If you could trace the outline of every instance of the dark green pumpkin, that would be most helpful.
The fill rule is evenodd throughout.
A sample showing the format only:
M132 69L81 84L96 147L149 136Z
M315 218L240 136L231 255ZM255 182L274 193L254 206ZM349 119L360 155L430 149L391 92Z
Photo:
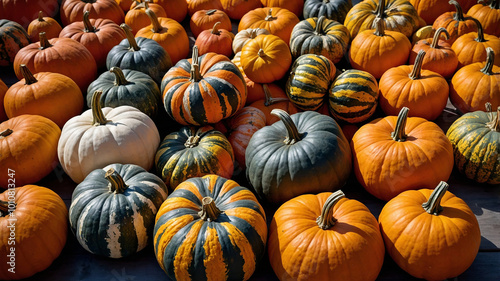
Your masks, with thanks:
M349 123L357 123L365 121L374 114L378 103L378 96L379 94L377 81L374 76L367 72L353 69L349 69L339 75L331 85L329 91L329 108L330 112L335 119L345 121Z
M14 60L15 56L20 49L30 44L29 36L24 28L19 24L13 21L8 20L4 19L0 19L0 66L8 66L12 64Z
M127 38L122 40L120 43L111 49L107 56L106 62L106 66L109 71L113 67L118 67L122 69L130 69L142 72L152 77L159 86L165 73L169 70L172 65L172 62L169 55L160 44L153 40L142 37L135 38L126 24L121 24L120 26L125 32Z
M178 185L189 178L196 177L200 177L209 174L216 174L227 178L231 178L234 168L234 156L232 147L227 138L219 131L210 126L198 127L184 126L179 131L168 134L160 144L155 157L155 163L157 172L171 190L175 189Z
M71 205L69 211L70 226L78 241L85 249L91 253L113 258L119 258L129 256L141 250L146 247L152 234L157 211L167 196L166 186L160 178L139 166L131 164L112 164L100 169L94 170L77 186L73 192Z
M158 86L154 80L148 75L142 72L128 69L122 70L117 67L112 67L109 71L102 74L93 82L89 86L87 90L87 106L91 108L92 96L95 91L102 90L101 100L101 107L117 107L123 105L127 105L135 107L152 118L156 116L158 109L161 104L161 94Z
M290 49L293 57L296 58L304 54L315 54L322 55L328 58L334 63L338 63L346 53L350 39L349 32L346 27L337 21L328 19L326 17L322 16L318 18L308 18L295 25L292 31L290 41Z
M315 17L319 17L324 16L329 19L337 21L343 23L348 12L353 6L351 0L306 0L304 4L303 13L305 19Z
M453 147L454 153L454 162L459 171L468 178L480 183L500 184L500 107L498 107L497 112L491 112L491 105L487 103L487 112L481 111L469 112L458 118L449 128L446 134Z
M313 54L304 54L295 60L292 66L291 71L285 86L286 94L295 106L303 110L315 110L321 107L327 94L331 82L334 78L336 73L336 66L327 58L325 56Z
M317 193L336 190L343 186L349 176L351 169L352 158L349 144L337 123L333 118L314 111L306 111L289 116L284 110L274 109L272 114L277 114L281 120L254 133L247 147L245 156L247 169L246 174L249 181L259 196L274 204L280 204L296 196L307 193Z

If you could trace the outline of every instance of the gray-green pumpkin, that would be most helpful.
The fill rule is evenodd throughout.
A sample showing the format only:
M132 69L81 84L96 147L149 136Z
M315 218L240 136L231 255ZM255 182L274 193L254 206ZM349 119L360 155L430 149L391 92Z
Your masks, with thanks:
M315 17L319 17L324 16L329 19L337 21L343 23L348 12L353 6L351 0L307 0L304 2L303 13L305 19Z

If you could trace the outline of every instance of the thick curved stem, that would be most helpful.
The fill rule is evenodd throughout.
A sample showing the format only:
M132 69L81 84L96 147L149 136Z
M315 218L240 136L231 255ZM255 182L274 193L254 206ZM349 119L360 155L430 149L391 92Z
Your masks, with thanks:
M385 8L385 0L380 0L376 10L375 13L376 15L382 19L383 19L385 15L384 16Z
M102 94L102 90L98 90L93 93L91 103L91 107L93 119L93 124L94 126L105 125L108 121L103 114L101 105L100 100Z
M110 184L110 192L119 193L124 193L127 188L128 187L121 176L112 168L111 168L106 171L105 176L106 180L108 180Z
M184 144L186 148L192 148L198 146L200 140L200 136L198 135L195 136L189 136L187 142L186 140L185 144Z
M492 48L491 47L487 47L486 50L487 55L486 62L485 66L480 70L483 73L487 75L494 75L493 71L492 71L494 64L494 60L495 54Z
M52 47L52 46L48 40L45 32L40 32L39 35L40 44L40 48L38 49L43 50Z
M27 66L25 64L21 64L20 67L20 71L25 80L25 85L29 85L38 82L38 81L34 76Z
M475 37L475 41L480 42L486 42L485 37L484 39L484 34L482 25L481 25L480 21L475 18L471 17L466 17L465 20L470 20L474 21L477 27L477 33L478 35L476 39Z
M198 49L196 45L194 47L193 45L192 55L192 59L190 73L190 80L194 82L198 82L203 78L200 72L199 65L199 60Z
M465 20L464 15L462 8L458 2L454 0L450 0L448 3L455 6L456 11L454 15L454 20L459 21L463 21Z
M280 118L280 119L284 124L285 127L287 131L287 136L284 141L284 143L288 145L292 145L296 143L302 139L302 135L298 130L296 126L290 116L287 112L281 109L274 109L271 111L271 115L272 114Z
M115 75L115 79L114 84L116 86L126 85L130 83L125 77L125 76L122 70L118 67L113 67L108 71Z
M322 35L324 34L323 27L323 21L324 21L326 17L324 16L320 16L322 17L319 17L316 23L316 25L314 33L317 35Z
M267 84L263 84L263 90L265 95L265 99L264 104L266 107L270 106L278 102L286 101L290 101L289 100L288 98L273 98L271 94L271 92Z
M434 48L435 49L439 47L438 43L442 32L443 33L445 34L445 39L448 40L450 36L448 31L443 27L440 27L435 33L433 37L433 40L430 46L430 48Z
M263 57L266 56L266 55L263 49L261 49L263 48L259 49L258 54L259 57Z
M156 15L152 10L148 8L148 9L145 10L145 12L148 16L150 19L152 24L152 28L151 31L155 33L160 33L165 29L160 23L157 16Z
M43 18L43 12L41 11L40 10L38 16L37 20L40 22L44 22L45 20Z
M4 138L12 134L13 132L14 131L8 128L4 130L5 131L0 132L0 139Z
M220 35L220 32L218 28L221 23L222 22L216 22L213 27L211 33L212 34L216 35Z
M84 32L88 33L89 32L96 32L97 30L91 23L89 19L89 15L90 13L89 11L85 11L83 15L84 31Z
M408 115L409 109L408 107L403 107L400 111L398 115L395 131L391 133L391 136L395 141L402 142L406 141L407 136L405 132L406 123Z
M385 36L385 29L384 24L385 24L384 20L380 17L377 16L374 20L375 30L374 34L381 37Z
M486 125L493 131L496 132L500 132L500 105L497 109L496 115L492 112L492 108L491 103L487 102L485 105L488 116L489 121Z
M130 46L133 50L134 51L139 51L140 49L134 36L131 31L131 29L127 24L123 23L120 26L125 33L125 34Z
M219 208L215 205L215 200L214 202L213 198L207 196L202 199L202 210L198 213L202 220L207 221L216 221L219 215L222 213Z
M441 181L431 194L427 202L423 203L422 206L427 213L434 215L439 215L439 214L443 209L441 205L441 201L447 190L449 186L446 182L442 181Z
M337 220L333 215L334 207L341 199L345 197L345 194L340 190L338 190L330 195L325 202L323 206L321 214L316 220L316 221L318 225L321 229L326 230L334 226L337 221Z
M409 75L409 78L413 80L420 79L421 77L421 70L424 58L426 53L424 50L420 50L418 53L414 63L412 71Z
M266 21L270 21L277 20L277 18L272 16L272 9L271 7L268 11L268 14L265 19Z

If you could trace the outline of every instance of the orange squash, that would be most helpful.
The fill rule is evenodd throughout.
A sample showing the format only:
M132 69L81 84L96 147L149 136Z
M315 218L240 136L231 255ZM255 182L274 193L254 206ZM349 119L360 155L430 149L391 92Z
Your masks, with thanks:
M221 24L220 22L216 22L212 29L202 31L197 38L194 45L198 46L199 51L199 55L202 55L211 52L224 55L228 57L232 57L232 45L234 34L229 31L225 29L218 29Z
M56 20L50 17L44 17L42 11L40 11L37 19L33 20L29 25L27 29L28 34L31 42L35 42L39 41L39 32L45 32L48 39L59 37L59 33L61 32L62 28Z
M140 3L136 2L132 5L130 10L126 13L124 22L128 25L131 29L132 34L134 35L141 29L151 24L151 20L145 11L149 8L154 12L157 17L162 17L166 18L167 14L162 6L158 4L150 3L147 1L145 1Z
M196 39L200 33L205 30L212 28L216 22L220 22L219 28L227 30L232 32L232 24L230 19L228 15L224 12L220 10L214 9L209 10L200 10L196 12L191 16L190 21L190 29Z

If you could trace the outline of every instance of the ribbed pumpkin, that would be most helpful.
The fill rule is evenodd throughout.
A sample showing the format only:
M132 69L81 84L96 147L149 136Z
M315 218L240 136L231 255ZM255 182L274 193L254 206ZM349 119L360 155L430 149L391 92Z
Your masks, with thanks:
M498 106L496 112L492 112L491 103L486 103L486 112L480 110L467 113L457 119L449 128L446 134L452 144L454 151L455 164L459 171L468 178L480 183L500 184L500 106Z
M408 0L416 9L418 14L428 25L432 25L435 20L441 15L447 12L453 12L454 6L449 4L447 1L443 0Z
M8 119L4 109L4 96L8 89L8 87L0 78L0 123Z
M367 72L353 69L349 69L339 75L331 85L329 89L328 102L328 107L331 114L336 120L341 120L350 123L359 123L365 121L373 115L377 107L378 103L379 94L377 81L374 76Z
M257 131L252 137L246 151L246 174L249 181L258 195L269 203L280 204L296 196L307 193L317 193L327 191L333 191L340 188L346 181L351 170L351 154L349 150L349 144L335 120L330 117L314 111L307 111L290 115L281 109L275 109L271 112L277 115L282 120Z
M155 118L161 105L161 94L159 88L154 80L148 75L138 71L127 69L122 70L117 67L112 67L109 71L102 74L93 82L88 86L86 99L88 108L91 107L93 93L101 89L102 93L100 100L101 107L110 107L114 108L119 106L126 105L132 106L138 109L152 118Z
M73 190L72 201L69 210L69 218L71 230L82 247L91 253L107 257L118 258L130 256L144 249L151 240L156 214L162 203L167 197L167 189L161 178L149 173L140 166L128 164L112 164L100 169L95 169Z
M151 9L157 17L162 17L166 18L167 14L162 6L146 1L138 4L134 6L127 12L125 16L124 23L128 25L131 29L132 34L135 35L141 29L150 25L151 21L149 17L145 12L147 9Z
M155 155L155 161L156 171L167 185L169 189L173 190L181 183L189 178L204 176L208 174L216 174L226 178L231 178L234 168L234 155L231 145L225 136L219 131L215 130L212 126L194 127L184 126L179 131L168 134L161 143Z
M139 30L135 35L136 39L142 37L152 39L161 45L169 55L173 64L177 63L179 60L187 58L189 51L189 38L183 26L173 19L165 18L158 18L152 10L146 8L146 13L150 18L152 24Z
M189 16L191 16L196 12L200 10L204 10L215 9L221 10L223 9L222 5L219 0L186 0L188 8L188 12Z
M245 29L252 28L262 28L268 30L270 34L278 36L288 45L290 41L291 33L295 25L300 22L299 18L293 13L286 9L282 9L277 7L271 8L266 7L264 8L259 8L246 13L241 19L238 25L238 32Z
M29 25L30 22L38 16L40 10L43 10L49 17L54 17L58 14L59 10L59 0L46 0L42 1L38 0L2 0L0 3L0 19L5 19L17 22L21 25L26 29Z
M54 18L48 17L44 17L43 11L40 11L37 19L33 20L29 25L27 29L27 33L30 39L30 42L39 42L39 32L45 32L47 38L49 39L59 37L59 33L61 32L62 28L59 24Z
M156 3L162 6L167 13L168 17L175 20L180 23L181 22L182 22L188 13L188 5L186 0L153 0L152 3ZM133 3L132 6L134 5Z
M101 18L95 19L89 19L90 12L85 10L83 17L83 21L74 22L64 27L64 28L59 35L60 38L70 38L79 42L87 48L95 59L98 68L104 68L106 64L106 59L109 52L112 48L120 43L125 37L125 33L117 24L110 20Z
M444 77L437 73L426 69L422 69L422 63L426 54L425 50L420 50L415 61L414 65L403 65L391 68L384 73L379 81L379 90L380 96L379 101L380 107L386 115L397 115L403 107L410 108L409 116L414 117L421 117L430 120L434 120L439 117L448 102L449 90L448 83Z
M10 119L0 124L0 168L5 172L0 174L0 187L8 188L9 178L7 171L10 169L15 171L15 185L20 186L37 182L49 174L57 164L57 144L62 130L51 120L42 116L36 115L21 115Z
M446 12L439 16L433 23L433 29L437 30L441 27L445 27L450 36L447 41L451 46L455 41L456 39L465 34L476 31L476 27L473 21L469 20L469 15L465 14L462 9L459 3L455 0L450 0L449 4L455 6L456 11L452 12Z
M453 105L460 111L464 113L480 110L482 110L485 103L490 102L494 108L500 105L500 67L495 65L494 64L495 53L492 48L488 48L486 62L480 63L481 62L475 63L465 66L456 72L450 83L450 99Z
M196 39L195 44L198 48L200 56L201 55L212 52L230 57L232 56L232 46L234 35L230 30L220 28L221 22L216 22L212 29L202 31Z
M311 280L369 280L374 281L382 268L385 250L383 241L376 218L371 213L364 204L356 200L346 198L341 190L333 193L327 192L314 195L301 195L286 202L276 211L271 222L269 230L268 252L271 265L279 280L298 280L302 281ZM361 266L363 270L355 270Z
M266 118L266 125L270 125L280 120L278 116L271 114L272 110L276 108L281 109L292 115L300 111L295 107L293 102L288 98L285 91L277 84L272 83L270 84L263 84L259 87L262 87L263 96L250 104L250 106L257 108L263 112Z
M16 55L20 49L30 44L29 36L24 28L19 24L13 21L5 20L0 18L0 66L8 66L12 64Z
M285 88L288 98L293 102L295 106L303 110L315 110L322 106L331 83L335 77L336 71L335 65L325 56L314 54L304 54L297 58L292 65L291 70L286 83Z
M239 20L247 13L255 9L261 8L262 6L261 1L259 0L220 0L224 12L227 13L230 18L235 20Z
M83 20L83 15L84 11L90 11L91 17L96 19L100 18L107 19L111 20L117 24L120 24L124 22L124 12L115 0L62 0L60 7L60 16L63 26L67 26L71 23L81 21Z
M326 18L337 21L337 22L344 23L346 15L353 6L351 0L305 0L303 9L303 13L304 19L308 19L308 18L325 16Z
M276 7L284 9L286 9L299 17L303 16L302 15L303 8L304 4L304 0L261 0L262 5L265 7Z
M417 12L408 0L365 0L367 1L362 1L352 7L349 11L345 19L344 24L349 31L352 39L353 39L362 31L376 28L375 18L380 17L383 21L386 29L392 31L397 31L402 33L407 37L411 37L412 34L421 27L425 25L425 22L419 17Z
M267 228L265 212L251 191L235 182L215 175L208 175L202 178L192 178L182 183L167 199L162 205L156 217L154 232L154 248L157 261L170 280L203 280L208 277L214 280L248 280L254 272L259 261L264 256L267 237Z
M309 18L298 23L293 29L290 40L290 47L292 55L295 58L305 54L313 54L322 55L328 58L334 63L338 63L347 51L350 38L349 32L345 26L334 20L330 20L323 16L316 18Z
M83 96L77 84L67 76L58 73L46 72L41 72L33 75L26 65L21 65L21 72L24 78L18 82L12 85L6 93L4 99L5 112L9 118L25 114L39 115L46 117L54 122L61 128L62 128L66 121L75 116L80 114L83 108Z
M106 66L108 70L114 67L118 67L122 69L130 69L140 71L150 76L159 84L162 78L172 65L171 59L169 55L162 46L155 41L151 39L141 37L137 38L130 32L130 28L125 23L119 26L125 31L126 39L123 39L119 44L112 48L108 54L106 61Z
M198 56L198 47L194 45L192 58L179 61L175 66L171 68L163 78L161 85L164 106L169 116L179 123L185 125L204 125L217 122L232 115L244 106L246 99L247 93L245 80L237 67L225 56L214 53L208 53L202 56Z
M21 186L16 180L15 185L19 187L0 193L0 255L4 257L0 267L0 279L5 280L15 280L29 277L48 268L51 264L60 254L66 244L68 223L68 213L65 203L58 194L47 188L35 185L29 185ZM17 180L17 171L11 176ZM13 230L15 235L15 240L11 240L12 234ZM11 257L14 253L14 261L10 263ZM7 168L3 173L8 173ZM9 204L9 200L15 204ZM15 241L14 245L11 241Z
M235 36L233 40L232 47L234 54L236 54L241 51L244 45L251 40L260 35L264 35L271 34L266 29L260 28L248 28L250 29L245 29L238 32Z
M458 59L456 54L451 47L452 46L445 41L440 39L440 37L443 33L449 39L449 32L444 28L442 27L435 31L433 38L429 39L423 39L416 42L411 51L409 59L409 64L414 64L418 53L420 50L424 50L426 54L422 62L422 68L433 71L448 79L452 77L456 70L458 65Z
M484 33L500 37L500 28L498 28L500 25L500 0L490 0L487 6L487 2L481 1L477 4L471 7L467 12L468 15L476 19L480 22L484 29Z
M479 225L475 215L465 202L448 191L448 183L440 182L435 189L424 189L405 191L387 203L383 208L379 216L380 227L388 253L398 265L412 276L429 280L444 280L458 276L471 266L478 252L481 240Z
M376 119L358 129L354 135L351 144L355 174L358 181L367 191L379 199L387 201L393 198L405 190L435 187L439 182L448 180L453 168L453 147L439 126L432 122L419 117L408 117L408 108L403 108L397 116L390 116Z
M57 147L58 157L62 167L66 173L76 183L82 182L88 174L94 170L113 163L119 163L136 164L148 170L153 166L155 153L160 141L159 133L153 121L145 114L131 106L120 106L116 108L105 107L101 109L100 102L101 91L94 92L91 108L83 113L70 119L63 127Z
M72 79L80 88L84 92L89 84L97 77L97 66L94 58L90 52L81 43L69 38L54 38L49 40L43 32L39 34L40 38L39 42L33 43L25 47L17 53L13 65L15 73L18 79L22 79L23 77L20 71L20 65L25 64L33 73L44 72L53 72L62 74Z
M200 10L195 13L191 16L189 21L190 29L196 39L200 33L205 30L213 28L215 23L220 22L219 28L224 29L230 31L232 30L232 24L230 19L228 15L224 12L220 10L214 9L209 10Z
M351 43L349 51L349 59L351 66L355 69L366 71L373 75L375 78L379 79L385 71L393 67L405 64L408 60L411 48L411 44L408 38L400 32L385 30L383 20L379 18L375 20L376 26L375 31L371 30L365 30L358 34Z

